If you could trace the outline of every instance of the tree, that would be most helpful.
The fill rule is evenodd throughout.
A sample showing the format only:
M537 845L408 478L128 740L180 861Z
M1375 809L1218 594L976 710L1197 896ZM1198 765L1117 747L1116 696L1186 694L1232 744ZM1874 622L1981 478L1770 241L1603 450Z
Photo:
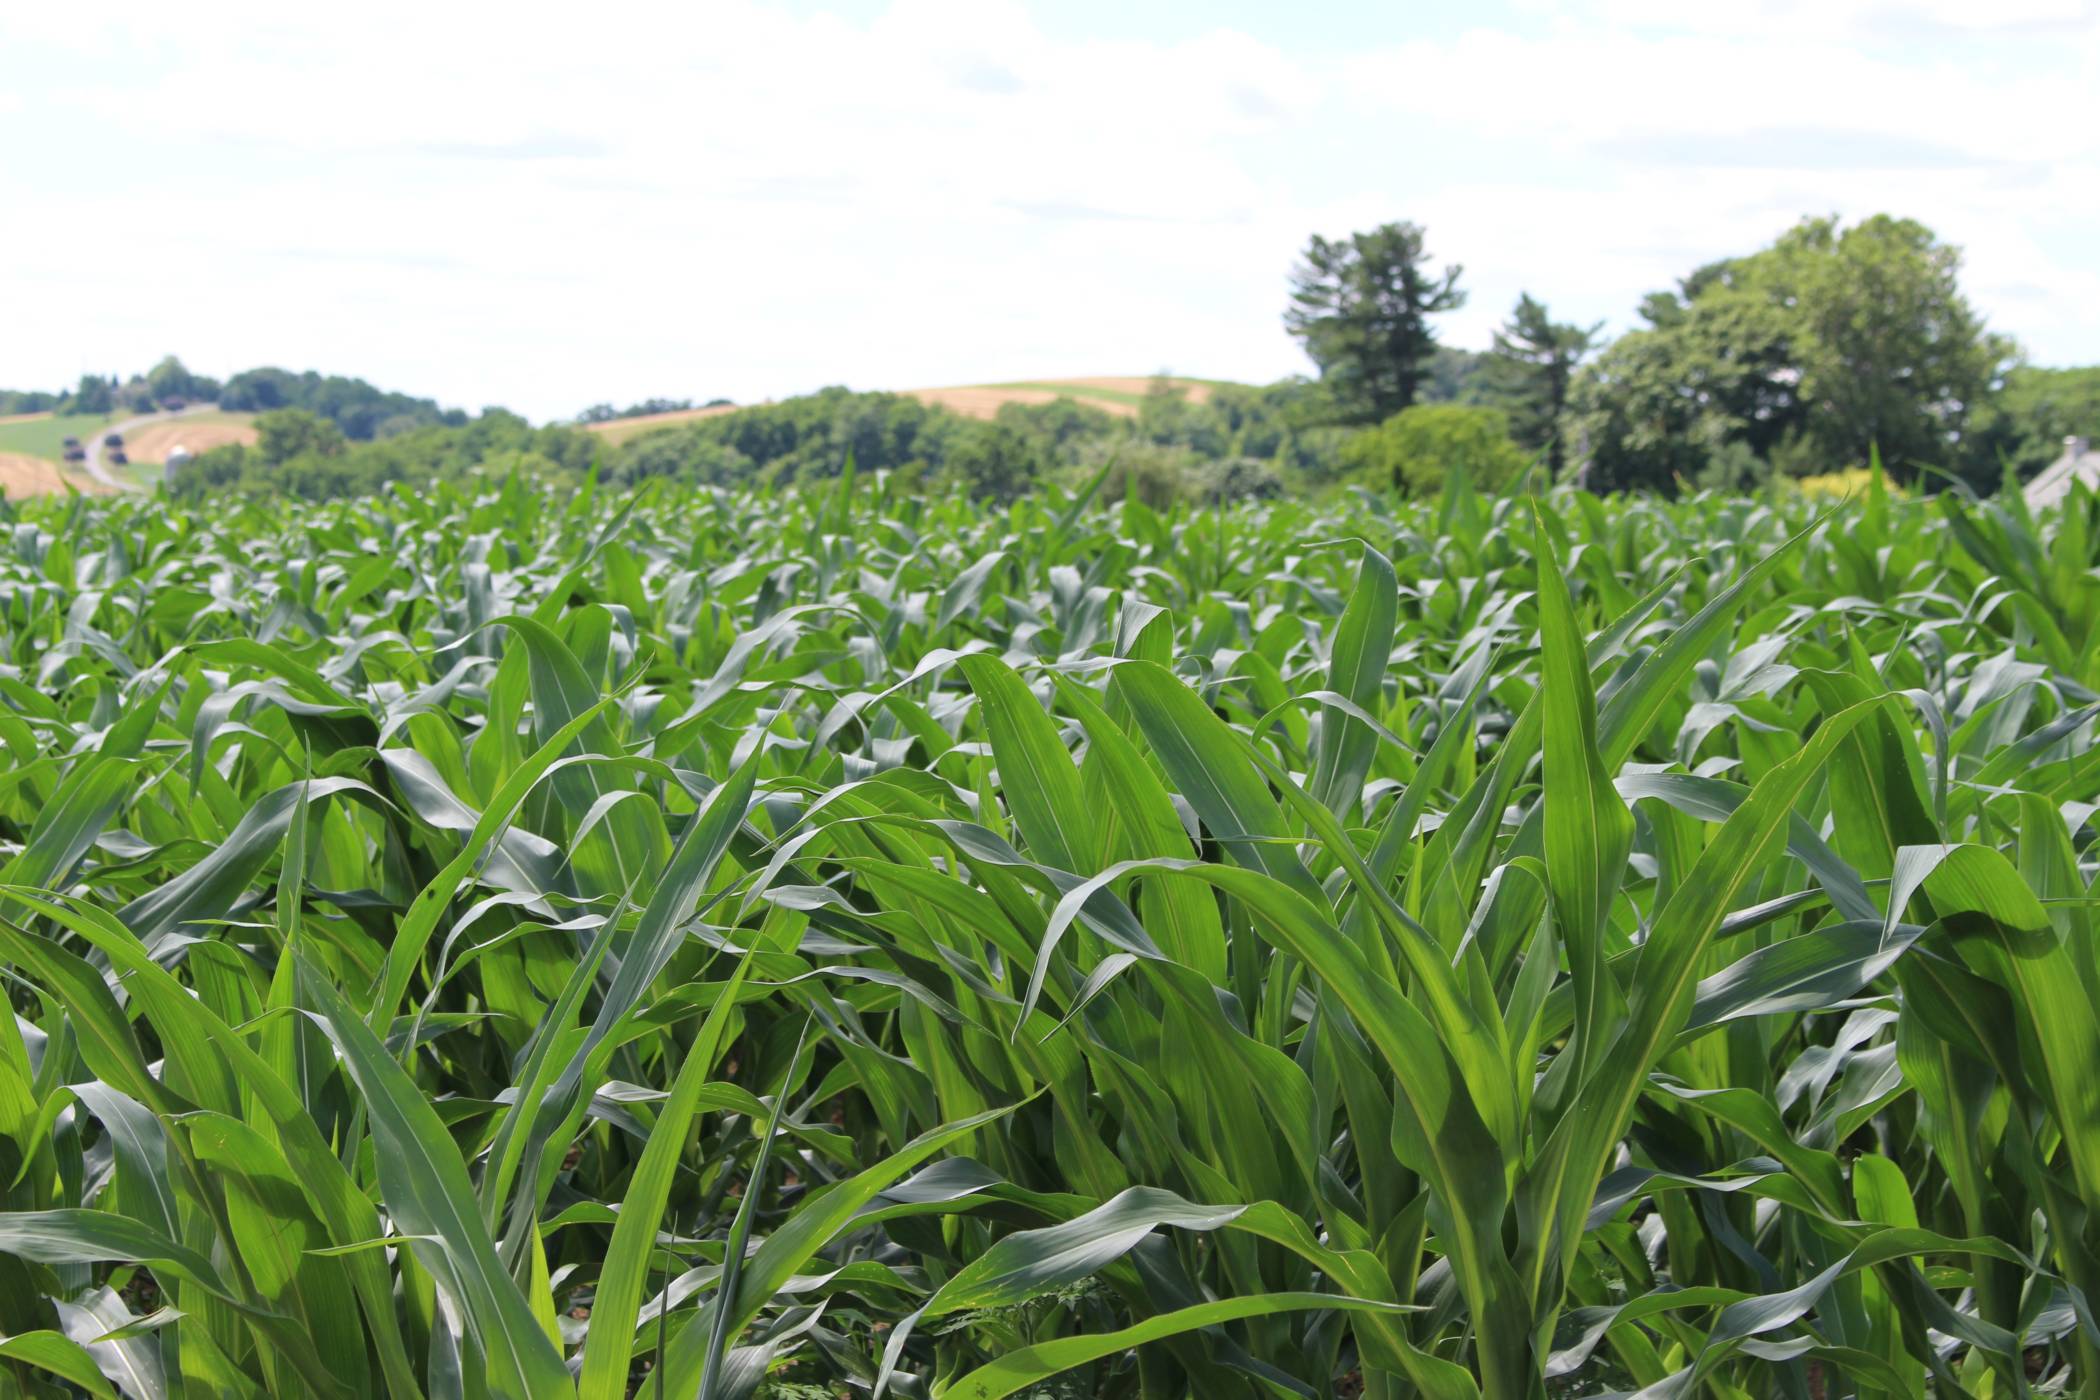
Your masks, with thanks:
M345 441L343 433L331 422L303 409L278 409L260 414L255 421L258 438L258 452L264 464L275 467L301 455L333 456L342 454Z
M207 401L217 398L219 387L216 381L190 372L177 357L169 354L143 376L149 398L157 403L175 399L190 401Z
M1791 328L1784 309L1724 287L1711 287L1694 301L1681 302L1664 292L1649 298L1651 328L1621 336L1578 374L1571 388L1567 423L1569 439L1591 490L1670 489L1702 478L1715 453L1730 444L1744 444L1760 462L1798 437L1804 410L1797 396Z
M67 407L70 412L78 414L105 414L114 410L114 390L110 381L98 375L83 373Z
M1341 451L1346 465L1375 486L1393 485L1404 494L1425 495L1440 490L1449 471L1462 469L1473 484L1485 490L1499 489L1515 479L1526 464L1526 454L1510 438L1507 417L1497 408L1454 404L1421 404L1405 409L1378 426L1355 434Z
M1437 345L1430 357L1424 381L1418 386L1417 401L1422 403L1449 402L1464 404L1478 404L1483 402L1487 392L1488 353L1441 345Z
M1805 220L1754 262L1751 280L1769 299L1795 308L1799 319L1798 364L1808 437L1827 470L1861 463L1873 448L1907 475L1919 467L1954 465L1962 455L1959 445L1972 411L1998 388L2012 347L1989 333L1957 287L1961 253L1915 221L1880 214L1842 231L1834 218Z
M1552 322L1545 305L1524 293L1505 324L1493 333L1492 347L1482 367L1486 400L1509 414L1511 435L1518 444L1535 451L1545 449L1552 473L1558 478L1567 456L1564 431L1569 390L1576 370L1602 329L1602 322L1586 327Z
M1013 428L998 423L972 422L959 429L946 448L945 475L975 498L1008 501L1022 494L1044 473L1046 465L1028 439Z
M360 379L306 372L299 374L266 366L233 375L219 391L216 398L222 410L263 412L280 408L301 408L334 422L350 440L370 440L378 436L381 425L408 421L418 425L466 426L470 418L461 410L442 410L434 401L383 391Z
M1653 293L1640 308L1650 326L1624 336L1580 374L1571 397L1573 428L1588 443L1589 484L1599 487L1658 486L1701 478L1716 452L1742 444L1771 469L1807 475L1862 464L1875 449L1899 480L1928 467L1961 466L1979 451L1969 437L1970 419L1994 394L2012 347L1987 331L1958 289L1959 253L1916 222L1882 215L1845 229L1834 219L1806 219L1764 251L1699 267L1672 293Z
M1972 449L1966 475L1980 484L1996 480L2006 465L2020 478L2030 477L2054 461L2062 452L2065 437L2100 438L2100 366L2055 369L2021 365L2007 374L2002 392L1970 418Z
M1422 228L1401 221L1334 242L1315 234L1292 275L1291 304L1284 315L1286 329L1300 341L1331 395L1340 421L1358 425L1380 424L1415 402L1436 344L1428 318L1461 307L1465 294L1457 286L1462 267L1451 264L1439 276L1430 273Z

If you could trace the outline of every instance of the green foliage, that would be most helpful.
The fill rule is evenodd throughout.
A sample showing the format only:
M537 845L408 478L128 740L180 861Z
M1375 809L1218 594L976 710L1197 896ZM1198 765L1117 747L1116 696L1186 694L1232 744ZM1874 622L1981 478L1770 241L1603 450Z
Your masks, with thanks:
M1427 376L1418 388L1418 400L1425 403L1452 402L1470 404L1485 402L1487 397L1487 354L1439 344L1430 355Z
M431 425L373 442L347 441L330 422L299 410L281 410L258 417L259 426L269 419L285 425L253 449L234 444L211 449L186 464L169 483L169 491L179 499L193 501L221 493L256 497L287 496L316 502L381 492L394 482L412 488L514 472L549 481L574 483L596 461L603 447L591 434L569 427L534 428L519 416L492 409L461 426Z
M641 401L621 409L610 403L600 403L591 406L578 415L576 421L581 424L612 422L623 419L690 410L696 406L693 400L663 398L659 397ZM724 404L726 400L711 400L708 406Z
M40 391L8 390L0 389L0 417L54 411L66 401L66 394Z
M1974 467L1987 449L1970 432L1972 414L1993 395L2011 347L1989 332L1958 290L1959 253L1917 222L1878 215L1847 228L1830 219L1808 219L1757 254L1702 267L1684 281L1678 294L1654 293L1642 309L1651 324L1614 342L1579 378L1572 399L1577 434L1588 448L1589 484L1600 488L1660 487L1699 478L1717 452L1735 442L1796 476L1862 464L1875 449L1900 480L1926 469Z
M839 388L641 434L614 450L610 464L614 478L630 482L659 477L716 484L819 482L838 475L850 455L860 473L897 472L905 481L991 500L1008 500L1034 484L1060 476L1090 477L1112 461L1123 463L1109 484L1116 499L1126 484L1153 502L1267 495L1289 486L1313 487L1336 478L1345 431L1320 425L1327 405L1318 387L1295 380L1261 388L1216 384L1200 403L1163 379L1156 381L1131 419L1067 398L1040 404L1006 403L991 424L973 420L904 395L860 394Z
M813 394L644 433L621 446L611 461L616 477L630 482L658 476L713 483L759 479L781 483L818 481L839 475L850 456L862 473L901 472L913 477L934 476L949 468L951 451L969 456L969 466L955 474L967 484L972 473L982 473L997 491L1007 489L996 483L1027 467L1028 450L1005 434L987 437L982 425L901 394L857 394L838 386Z
M935 487L957 490L979 500L1008 501L1026 491L1043 473L1048 463L1025 434L1006 424L973 422L947 435Z
M1440 276L1430 273L1423 229L1401 221L1335 241L1313 235L1292 275L1292 290L1284 324L1316 366L1341 422L1361 426L1378 424L1415 403L1436 347L1429 317L1463 306L1464 294L1457 285L1462 268L1448 265Z
M1810 406L1803 426L1809 446L1831 466L1858 464L1874 451L1907 477L1920 467L1958 461L1971 410L1993 392L2010 357L2010 344L1989 332L1958 289L1960 254L1916 221L1878 215L1843 230L1834 219L1807 220L1784 236L1748 279L1769 297L1795 309L1798 319L1799 396Z
M457 410L442 410L434 401L380 390L360 379L308 371L299 374L267 366L231 375L219 392L218 405L225 410L265 412L282 408L301 409L332 421L348 439L363 441L396 435L416 428L435 425L462 426L468 416Z
M110 413L116 406L115 390L111 381L95 374L82 374L76 388L67 398L62 410L75 415L100 415Z
M1377 427L1355 434L1341 451L1344 466L1373 487L1393 486L1405 494L1420 495L1438 492L1451 472L1460 472L1478 489L1497 490L1513 482L1531 458L1510 438L1508 418L1497 408L1454 404L1421 404L1403 411Z
M1511 437L1522 447L1544 454L1551 474L1558 479L1566 460L1566 422L1569 391L1576 369L1591 350L1601 329L1601 323L1587 327L1553 322L1544 304L1523 293L1507 322L1494 333L1491 351L1483 358L1479 373L1483 400L1503 410L1509 417Z
M11 1393L551 1397L869 1394L1259 1400L1283 1392L1461 1400L1625 1391L1736 1396L2087 1394L2100 1354L2080 1309L2100 1288L2095 899L2100 500L2081 488L2060 512L1866 491L1828 517L1798 496L1489 500L1455 479L1434 499L1146 506L1053 487L987 506L955 492L547 484L515 471L342 500L46 500L12 509L0 566L0 963L0 1387ZM530 428L484 414L490 441Z
M2009 464L2017 478L2031 477L2062 454L2064 440L2072 435L2100 440L2100 366L2062 369L2019 366L2007 374L2003 391L1979 410L1972 423L1977 460L1969 473L1972 481L1993 484L1999 463Z
M211 402L219 397L221 387L214 379L192 373L173 354L165 357L144 375L143 382L147 397L153 404L164 404L172 400L180 400L186 403Z
M254 422L258 435L257 452L264 466L276 467L300 455L337 456L344 451L345 438L334 423L301 409L279 409L260 414Z

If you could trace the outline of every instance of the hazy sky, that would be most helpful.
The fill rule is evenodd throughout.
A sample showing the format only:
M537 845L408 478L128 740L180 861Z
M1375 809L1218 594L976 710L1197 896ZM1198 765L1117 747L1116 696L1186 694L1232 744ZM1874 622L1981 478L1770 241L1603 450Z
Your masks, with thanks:
M915 0L884 3L470 6L435 0L319 6L187 0L180 4L0 6L0 386L53 388L87 370L131 372L170 350L212 374L264 363L351 373L470 409L497 402L548 419L605 398L782 396L836 382L866 389L1155 369L1261 381L1308 368L1279 324L1289 268L1305 238L1407 217L1427 225L1434 254L1464 264L1470 304L1441 323L1446 342L1477 347L1523 289L1564 318L1626 324L1639 297L1711 257L1759 247L1803 213L1909 213L1967 249L1971 297L2039 363L2100 363L2100 12L2081 0L1747 0L1724 6L1653 0L1488 4Z

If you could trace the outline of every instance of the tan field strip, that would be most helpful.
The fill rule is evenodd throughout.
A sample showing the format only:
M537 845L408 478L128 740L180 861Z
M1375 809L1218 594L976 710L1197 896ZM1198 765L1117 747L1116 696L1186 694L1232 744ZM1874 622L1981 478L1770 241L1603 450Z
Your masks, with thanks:
M23 413L8 415L0 415L0 426L43 420L54 416L51 410Z
M57 464L41 458L18 453L0 453L0 491L9 499L21 499L32 496L58 493L70 486L86 494L107 494L108 488L85 477L67 473Z
M1092 376L996 384L917 388L898 391L921 402L973 418L992 419L1005 404L1042 405L1065 397L1120 417L1136 416L1138 400L1148 393L1154 381L1153 376ZM587 429L616 445L648 431L736 411L746 405L721 405L629 418L587 425ZM1170 381L1190 402L1202 404L1212 396L1213 385L1203 381L1174 379Z
M1118 417L1135 417L1141 400L1150 390L1155 379L1148 376L1093 376L987 385L918 389L903 391L924 403L974 418L992 419L1005 404L1040 405L1066 398ZM1210 397L1212 385L1198 381L1173 379L1169 381L1190 402L1202 403Z
M716 405L707 407L612 420L586 425L587 430L605 438L609 443L616 445L647 431L737 411L740 405Z
M1148 393L1154 380L1152 376L1107 376L1064 379L1040 382L1070 386L1076 389L1096 389L1142 396ZM1208 401L1215 387L1207 381L1170 378L1169 382L1191 402L1200 404Z
M178 419L150 424L126 436L124 450L131 462L161 464L176 447L185 447L193 456L214 448L234 443L251 446L258 442L259 434L250 421L200 417L193 420Z
M1061 397L1076 397L1048 389L1030 388L1004 388L992 386L961 386L957 387L906 390L906 394L930 406L939 407L969 417L991 420L1005 404L1039 405L1052 402ZM1136 411L1129 405L1108 401L1085 399L1081 401L1119 415L1131 415Z

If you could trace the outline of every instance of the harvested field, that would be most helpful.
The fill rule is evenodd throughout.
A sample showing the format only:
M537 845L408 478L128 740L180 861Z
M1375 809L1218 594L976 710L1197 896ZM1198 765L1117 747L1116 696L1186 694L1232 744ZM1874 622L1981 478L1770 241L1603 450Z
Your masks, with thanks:
M186 447L193 455L227 444L254 445L259 439L250 414L212 414L188 416L150 424L126 436L125 450L131 462L161 464L177 446Z
M1061 388L1083 396L1089 391L1100 391L1106 394L1128 395L1141 399L1148 393L1154 380L1154 376L1106 376L1074 378L1036 382ZM1170 382L1192 402L1203 403L1211 397L1217 382L1197 379L1170 378Z
M586 425L588 430L602 437L611 445L617 445L647 431L734 412L740 405L720 405L619 419Z
M1154 380L1149 376L1094 376L1004 383L908 389L899 391L924 403L974 418L991 419L1006 404L1040 405L1066 397L1118 416L1134 416ZM720 405L615 420L587 425L587 429L615 446L650 430L733 412L748 405ZM1215 389L1215 381L1173 378L1172 382L1191 402L1204 403Z
M972 417L991 419L1007 403L1035 405L1066 397L1117 416L1134 416L1154 381L1150 376L1098 376L904 391L921 401ZM1191 401L1201 403L1209 397L1214 386L1208 381L1175 379L1170 381Z
M921 402L970 417L988 419L995 417L999 409L1009 403L1034 405L1048 403L1060 397L1071 397L1047 388L982 386L945 387L904 391ZM1093 401L1095 406L1120 414L1134 413L1134 407L1118 403Z
M0 453L0 493L10 500L61 492L69 485L85 493L104 494L107 488L84 477L63 471L57 463L27 453Z

